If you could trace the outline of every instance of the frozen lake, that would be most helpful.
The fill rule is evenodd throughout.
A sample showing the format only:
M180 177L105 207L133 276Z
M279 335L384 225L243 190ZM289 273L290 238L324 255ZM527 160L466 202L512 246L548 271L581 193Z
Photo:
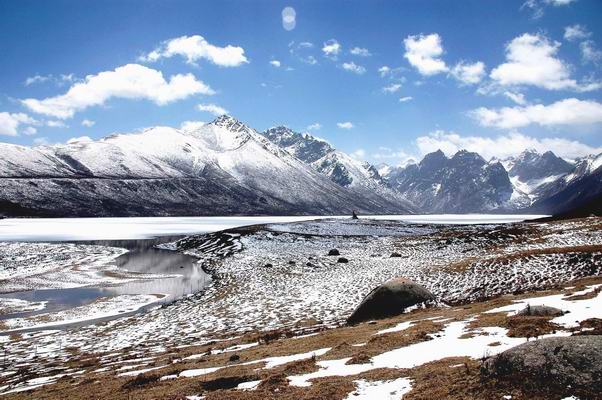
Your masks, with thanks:
M165 236L175 236L208 233L248 225L299 221L323 218L319 216L268 216L264 217L142 217L120 218L75 218L47 219L39 218L5 219L0 220L0 241L24 241L28 242L41 241L47 242L58 241L121 240L131 240L148 239ZM434 214L432 215L387 215L367 216L363 218L404 221L410 223L433 224L492 224L516 222L543 217L545 215L511 215L489 214ZM339 216L333 218L349 218L349 216Z

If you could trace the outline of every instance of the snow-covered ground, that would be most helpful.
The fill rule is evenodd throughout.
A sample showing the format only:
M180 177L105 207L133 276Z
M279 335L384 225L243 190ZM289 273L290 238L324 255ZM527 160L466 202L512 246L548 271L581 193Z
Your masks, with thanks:
M105 366L123 357L133 360L157 356L170 349L194 346L219 338L231 338L247 332L296 327L311 320L314 327L335 326L342 322L372 288L391 278L403 276L423 284L441 300L452 303L467 302L514 292L548 287L580 277L598 275L602 271L601 222L596 219L563 222L486 226L419 226L401 223L331 219L303 224L290 223L225 235L206 235L176 243L174 249L186 242L186 252L200 257L216 278L204 292L147 312L97 325L58 332L51 331L22 334L11 339L7 356L14 368L25 367L47 374L49 370L45 363L69 359L70 355L61 348L65 343L83 353L116 353L102 362ZM492 327L469 339L461 338L471 320L435 319L444 325L441 335L428 342L437 344L443 355L481 357L490 344L500 342L495 351L515 345L518 339L507 337L505 329ZM313 374L337 375L341 371L370 370L407 360L393 368L408 368L431 360L428 349L418 343L373 358L371 363L347 365L345 358L318 361L321 369ZM585 318L595 314L599 304L589 300L573 300L565 298L560 300L589 308L588 314L580 313L570 305L563 304L573 315ZM380 335L402 335L414 326L405 320L403 325L377 330ZM189 374L207 375L214 366L201 364ZM343 263L326 253L335 247L349 262ZM401 393L407 382L382 381ZM253 351L257 347L254 342L242 347L229 346L237 352ZM283 357L309 357L321 348L317 347L310 352L305 351ZM312 376L298 374L292 381L305 385ZM370 389L357 382L359 394ZM282 361L263 357L261 361L268 363ZM158 367L150 365L122 373ZM42 349L34 359L31 348ZM227 347L223 351L210 354L216 356L229 351ZM10 390L20 381L15 377ZM185 362L197 362L196 357Z
M143 217L121 218L54 218L0 219L0 241L46 241L50 242L61 241L107 240L146 239L162 236L173 236L209 233L248 225L304 221L321 218L317 216L273 216L269 217ZM456 224L475 224L515 222L543 217L539 215L454 214L440 215L381 215L366 217L371 219L403 221L417 223ZM335 218L348 218L348 216L340 216Z

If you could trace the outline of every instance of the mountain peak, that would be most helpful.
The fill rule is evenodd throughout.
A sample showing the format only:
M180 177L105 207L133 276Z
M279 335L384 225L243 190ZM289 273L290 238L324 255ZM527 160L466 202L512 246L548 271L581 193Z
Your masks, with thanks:
M218 117L209 124L212 125L225 128L235 132L248 131L251 129L246 125L235 118L229 115L224 114Z

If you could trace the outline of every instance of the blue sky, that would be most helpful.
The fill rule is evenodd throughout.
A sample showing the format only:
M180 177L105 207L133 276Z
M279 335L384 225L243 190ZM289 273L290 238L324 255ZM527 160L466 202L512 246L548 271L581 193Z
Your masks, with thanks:
M0 80L0 141L27 145L62 143L84 135L96 140L113 132L128 132L155 125L181 126L187 121L211 121L222 109L259 130L281 124L322 137L344 151L373 162L401 163L441 147L448 155L463 147L488 157L505 157L532 147L542 151L550 149L563 156L571 158L602 151L602 2L597 0L327 1L42 1L0 1L0 53L2 57Z

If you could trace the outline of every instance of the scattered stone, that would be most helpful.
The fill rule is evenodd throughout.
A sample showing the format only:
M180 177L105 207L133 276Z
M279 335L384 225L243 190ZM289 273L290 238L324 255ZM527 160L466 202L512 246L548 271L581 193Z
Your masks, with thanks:
M518 316L527 316L550 317L555 317L564 315L563 311L557 308L541 305L537 305L533 306L527 305L527 307L516 314Z
M295 265L296 263L296 262L291 260L291 261L288 262L289 265Z
M340 263L348 263L349 260L348 259L344 257L339 257L341 258L338 258L337 262Z
M340 253L338 249L332 249L328 252L328 256L336 256L340 255Z
M274 265L270 263L266 263L264 267L268 268L272 268L273 266Z
M238 361L240 360L240 356L236 354L234 354L229 357L229 361L232 362Z
M429 301L434 301L435 297L432 293L422 286L410 280L403 278L397 278L391 280L372 290L364 299L347 320L347 324L355 324L366 321L386 318L402 314L406 308Z
M547 390L554 387L561 390L580 390L593 393L602 393L602 335L589 336L554 337L528 342L505 351L486 360L481 367L481 374L485 377L524 383L536 389Z
M392 253L391 253L390 257L393 258L403 257L402 256L400 253L394 252Z

